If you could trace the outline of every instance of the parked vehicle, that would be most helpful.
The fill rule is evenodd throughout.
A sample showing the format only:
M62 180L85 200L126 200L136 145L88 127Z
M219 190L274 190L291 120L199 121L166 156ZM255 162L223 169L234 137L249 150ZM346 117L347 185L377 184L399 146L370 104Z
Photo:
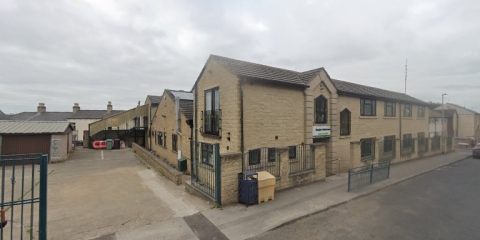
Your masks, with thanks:
M476 158L480 157L480 143L476 144L472 151L472 154L473 158Z

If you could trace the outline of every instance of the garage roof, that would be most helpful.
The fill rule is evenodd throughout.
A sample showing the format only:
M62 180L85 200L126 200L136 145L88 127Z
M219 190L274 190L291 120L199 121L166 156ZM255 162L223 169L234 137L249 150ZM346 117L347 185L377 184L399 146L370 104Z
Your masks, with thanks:
M65 121L13 121L5 120L0 122L0 134L29 134L52 133L64 133L69 128L71 128L70 123Z

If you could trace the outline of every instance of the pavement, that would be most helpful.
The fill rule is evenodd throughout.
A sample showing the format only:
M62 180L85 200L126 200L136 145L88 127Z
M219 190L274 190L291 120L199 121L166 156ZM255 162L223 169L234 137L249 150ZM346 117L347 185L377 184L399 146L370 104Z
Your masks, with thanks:
M347 192L347 174L329 177L325 181L321 181L308 185L278 192L275 195L275 200L247 207L239 204L218 208L210 208L199 211L189 216L173 217L161 222L144 227L127 229L115 233L100 239L106 240L125 239L248 239L284 225L289 224L312 215L341 205L418 176L452 163L468 158L472 154L470 149L461 149L457 152L414 160L400 164L392 165L389 179L374 184L352 192Z

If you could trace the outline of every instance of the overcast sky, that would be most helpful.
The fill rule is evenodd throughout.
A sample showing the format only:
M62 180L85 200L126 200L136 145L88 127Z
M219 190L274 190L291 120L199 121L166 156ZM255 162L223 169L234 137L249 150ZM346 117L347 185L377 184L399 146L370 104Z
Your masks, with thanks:
M0 0L0 109L7 113L35 111L39 102L45 102L48 111L71 111L74 102L79 102L82 109L106 109L107 101L112 101L114 109L125 110L136 106L137 101L143 102L148 94L161 95L164 88L190 90L209 55L214 54L299 71L304 71L323 66L332 78L373 86L404 93L405 59L408 59L408 94L425 101L441 101L441 93L449 93L445 100L480 111L480 1L441 1L347 1L343 0L327 1L175 1L120 1L98 0L75 1L51 0Z

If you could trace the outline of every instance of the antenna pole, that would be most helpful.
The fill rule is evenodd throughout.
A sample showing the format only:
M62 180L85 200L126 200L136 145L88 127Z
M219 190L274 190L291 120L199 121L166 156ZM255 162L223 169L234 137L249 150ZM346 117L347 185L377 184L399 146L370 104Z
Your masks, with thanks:
M408 59L406 59L405 70L405 95L407 92L407 72L408 68L407 70Z

